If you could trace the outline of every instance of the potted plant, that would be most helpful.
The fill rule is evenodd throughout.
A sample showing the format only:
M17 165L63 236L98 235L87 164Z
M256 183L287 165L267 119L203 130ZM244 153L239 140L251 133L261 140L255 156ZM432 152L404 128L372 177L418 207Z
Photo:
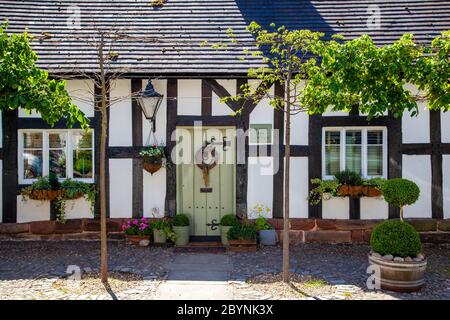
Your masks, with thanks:
M174 218L172 222L173 227L173 231L175 235L175 245L180 246L185 246L189 243L190 229L190 223L189 218L187 215L183 214L177 214Z
M422 248L420 238L417 232L409 223L397 220L388 220L375 227L371 236L370 245L372 250L369 256L369 263L378 267L380 271L375 273L376 279L379 283L382 289L403 292L410 292L419 290L423 285L427 262L423 254L420 253Z
M25 200L28 198L32 200L45 201L52 201L61 196L63 192L59 185L58 179L54 176L47 177L46 175L42 177L38 177L36 181L29 186L22 188L21 191L22 199Z
M415 229L409 224L403 221L403 206L415 203L419 197L420 193L419 187L413 182L406 179L396 178L387 180L382 186L382 192L385 200L390 204L400 208L400 220L392 220L383 222L373 230L370 241L372 252L369 256L369 262L374 265L380 268L380 276L381 288L397 291L408 292L420 290L424 282L424 278L427 262L423 254L420 253L422 247L419 235Z
M232 226L236 225L239 223L237 217L233 214L229 214L222 216L222 217L220 221L221 239L223 245L228 246L229 244L227 235Z
M320 203L324 199L326 200L334 196L338 196L337 191L341 184L335 179L331 180L322 180L318 178L314 178L316 179L311 179L311 184L317 186L311 190L308 199L311 205L316 205Z
M159 219L161 220L154 221L151 225L153 232L153 237L154 243L159 243L159 244L168 242L167 241L167 239L174 241L175 240L175 236L171 228L171 226L168 220L164 219Z
M367 197L378 197L382 196L382 188L386 180L381 178L373 178L367 180L363 179L363 184L364 188L363 191L363 195Z
M149 241L151 232L151 227L146 218L142 218L140 219L132 219L128 221L122 225L122 230L125 235L125 239L127 243L139 245L143 239Z
M144 169L153 175L156 172L161 168L166 160L165 147L154 144L144 148L140 151L140 155L143 159L143 165Z
M266 217L265 217L261 215L255 220L255 227L259 234L259 241L261 245L272 246L276 245L276 233Z
M256 228L253 224L246 223L240 224L232 226L228 232L229 250L233 252L256 252L257 233Z
M340 183L338 190L338 195L343 196L358 197L363 195L364 193L363 181L360 175L350 170L345 170L340 172L335 175L336 180Z

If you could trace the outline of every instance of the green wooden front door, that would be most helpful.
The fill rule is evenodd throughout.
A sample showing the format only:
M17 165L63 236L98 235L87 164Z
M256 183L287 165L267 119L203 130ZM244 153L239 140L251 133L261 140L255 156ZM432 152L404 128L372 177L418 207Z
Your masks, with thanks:
M235 148L234 129L228 128L203 128L200 133L198 129L195 135L193 128L177 128L177 154L183 158L183 163L177 165L177 209L179 213L187 214L191 221L191 235L200 236L220 236L220 229L218 225L222 216L226 214L235 214ZM204 173L194 162L196 154L200 149L212 142L217 154L217 165L207 173L207 184L206 186Z

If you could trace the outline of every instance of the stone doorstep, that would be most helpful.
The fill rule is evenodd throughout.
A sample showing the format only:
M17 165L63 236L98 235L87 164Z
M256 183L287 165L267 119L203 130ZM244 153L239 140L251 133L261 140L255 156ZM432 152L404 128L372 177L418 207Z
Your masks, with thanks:
M412 225L418 232L422 232L437 231L437 221L436 219L428 218L407 218L409 219L405 219L405 221Z
M305 231L305 238L306 242L332 243L352 243L351 231L344 231L324 230L319 231Z

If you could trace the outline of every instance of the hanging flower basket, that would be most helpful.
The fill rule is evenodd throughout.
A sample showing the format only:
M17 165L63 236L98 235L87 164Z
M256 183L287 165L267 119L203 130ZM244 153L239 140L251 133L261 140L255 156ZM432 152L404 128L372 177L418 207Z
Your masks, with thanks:
M144 157L144 160L143 165L144 169L152 175L156 172L161 169L162 165L162 159L160 158L152 158Z
M35 189L37 190L31 190L27 195L30 199L34 200L45 201L52 201L56 199L63 194L63 190L41 190Z

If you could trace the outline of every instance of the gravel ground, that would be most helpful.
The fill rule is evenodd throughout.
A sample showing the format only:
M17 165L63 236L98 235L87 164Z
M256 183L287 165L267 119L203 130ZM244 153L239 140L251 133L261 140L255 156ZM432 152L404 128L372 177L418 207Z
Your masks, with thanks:
M179 253L174 253L173 248L159 247L135 247L126 245L122 242L109 242L109 262L110 278L109 287L105 288L95 276L98 271L100 253L99 242L69 241L42 242L28 241L0 241L0 299L153 299L160 283L164 282L168 274L167 267ZM426 276L426 285L420 292L412 294L402 294L385 291L370 291L366 289L368 247L361 245L328 245L306 244L291 247L290 262L292 278L292 286L287 286L281 281L282 251L281 247L268 247L259 249L257 253L227 253L233 268L229 275L229 284L234 287L234 299L428 299L450 299L450 249L442 247L425 247L424 252L428 260L428 270ZM68 279L66 271L69 266L78 266L83 275L78 284Z

